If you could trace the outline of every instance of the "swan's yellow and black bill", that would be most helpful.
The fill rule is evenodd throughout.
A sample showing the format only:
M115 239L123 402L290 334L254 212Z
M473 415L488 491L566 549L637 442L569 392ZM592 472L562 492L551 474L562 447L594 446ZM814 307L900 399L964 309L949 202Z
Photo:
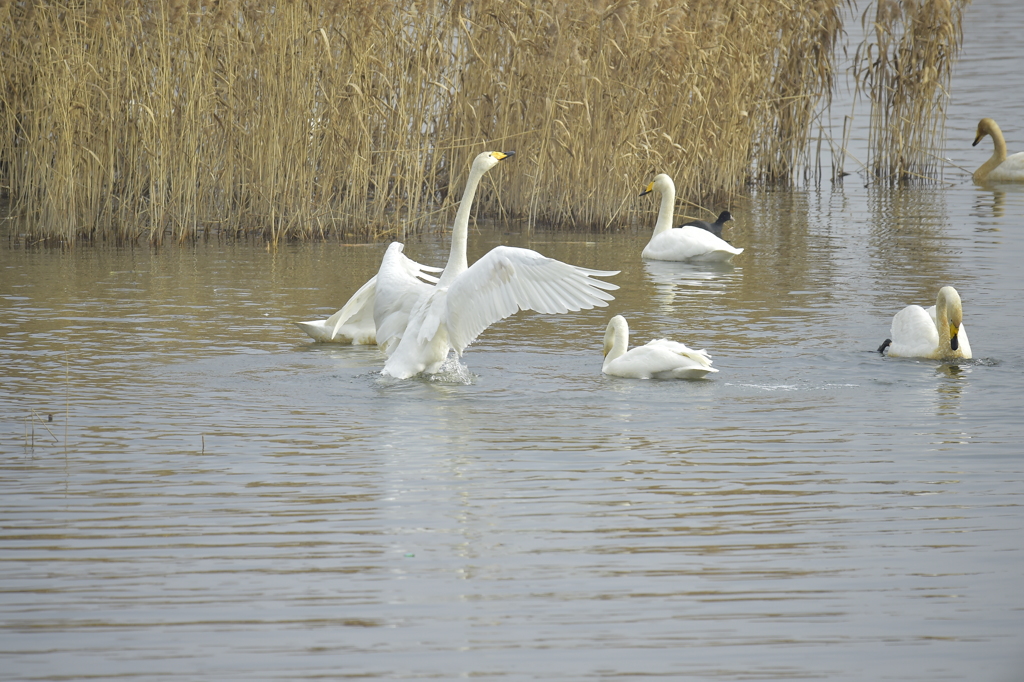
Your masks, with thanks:
M515 151L509 151L505 152L492 152L492 156L499 161L501 161L507 158L515 155Z
M652 180L652 182L648 184L646 188L641 192L639 196L643 196L653 191L654 182Z
M958 326L950 324L950 346L953 351L957 350L959 346L958 336Z
M972 147L978 145L985 135L986 134L979 131L976 136L972 144Z

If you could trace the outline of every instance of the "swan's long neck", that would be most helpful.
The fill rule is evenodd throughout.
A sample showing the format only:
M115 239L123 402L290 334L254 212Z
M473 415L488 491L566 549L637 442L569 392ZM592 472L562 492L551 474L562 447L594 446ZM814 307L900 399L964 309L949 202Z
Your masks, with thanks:
M990 159L977 169L973 175L974 181L983 181L987 176L991 172L1005 161L1007 157L1007 148L1005 140L998 126L992 125L985 130L993 139L994 151Z
M670 185L661 189L661 196L659 212L653 235L655 236L672 228L675 194L674 186Z
M604 344L605 348L605 356L603 364L604 369L614 360L626 353L628 346L628 327L624 324L610 325L610 327L606 332Z
M951 336L950 335L949 312L947 302L945 297L941 296L937 299L935 311L935 321L939 337L939 348L944 349L949 348Z
M951 341L954 333L958 334L962 319L962 306L958 294L950 287L943 287L938 294L935 309L935 321L939 338L939 349L942 354L955 353L959 348L952 348Z
M455 219L453 229L451 247L449 258L437 284L438 288L446 287L459 275L468 269L467 253L468 231L468 225L474 197L481 179L486 170L474 164L471 170Z

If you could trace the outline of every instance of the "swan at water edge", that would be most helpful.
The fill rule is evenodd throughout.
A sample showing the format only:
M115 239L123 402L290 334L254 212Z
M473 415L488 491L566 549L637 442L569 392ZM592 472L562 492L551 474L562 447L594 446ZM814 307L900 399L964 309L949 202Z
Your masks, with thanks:
M293 323L316 341L356 345L372 345L376 343L378 335L374 320L378 275L375 275L356 291L343 307L326 319ZM403 255L403 244L395 242L388 247L382 261L392 261L392 266L389 270L389 286L395 291L405 292L404 297L396 296L397 302L396 311L403 313L402 301L405 301L404 314L407 319L409 310L422 288L430 288L438 279L428 273L441 271L441 269L420 264Z
M661 193L661 202L657 220L652 237L642 253L643 259L674 261L712 261L727 262L744 250L735 247L709 231L690 225L672 229L672 224L675 196L675 186L671 178L665 174L658 174L639 196L643 196L655 190Z
M725 223L734 219L729 211L724 211L719 214L717 219L714 223L710 223L700 220L691 221L684 223L681 227L691 226L703 229L722 239L722 230Z
M681 343L663 339L652 340L645 345L627 351L629 332L627 322L623 316L617 315L612 318L607 326L604 338L604 360L602 371L608 375L627 378L648 379L698 379L718 370L711 367L712 362L706 350L693 350Z
M982 118L978 125L975 139L972 146L977 146L985 135L991 135L994 146L993 156L974 172L973 177L974 182L980 184L987 182L1024 182L1024 152L1019 152L1007 157L1007 150L1006 143L1000 128L992 118Z
M891 326L891 339L886 339L879 348L879 352L894 357L912 357L942 360L965 359L973 358L966 330L962 323L962 301L956 289L950 286L944 286L938 292L935 305L926 309L917 305L909 305L894 316Z
M411 310L407 324L393 324L388 312L391 293L384 283L388 276L386 262L378 273L378 282L376 326L380 333L378 343L384 346L388 355L382 375L403 380L421 373L435 374L453 349L460 357L468 345L490 325L523 309L546 314L563 313L607 305L614 297L606 291L618 289L617 285L591 278L616 275L619 271L600 271L573 266L544 256L531 249L497 246L469 267L467 257L468 224L474 196L483 174L513 153L484 152L475 157L454 224L449 258L435 286L422 292Z

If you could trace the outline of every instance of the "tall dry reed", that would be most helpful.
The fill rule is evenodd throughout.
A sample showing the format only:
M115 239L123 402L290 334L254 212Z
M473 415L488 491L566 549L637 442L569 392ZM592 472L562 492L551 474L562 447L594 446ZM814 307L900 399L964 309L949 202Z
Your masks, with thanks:
M808 133L831 91L844 0L490 0L296 0L0 1L0 173L24 232L71 243L80 239L187 241L212 231L233 235L258 233L273 241L334 235L361 240L422 230L449 221L472 157L483 149L516 149L516 162L487 177L479 198L480 210L547 224L601 229L625 223L654 208L635 195L656 172L669 172L694 215L709 215L750 182L792 182L808 164Z
M969 0L877 0L864 13L862 19L866 36L855 57L855 75L859 91L868 93L871 103L868 167L877 180L885 184L901 184L921 179L933 180L941 170L938 153L941 149L952 69L962 44L962 17Z

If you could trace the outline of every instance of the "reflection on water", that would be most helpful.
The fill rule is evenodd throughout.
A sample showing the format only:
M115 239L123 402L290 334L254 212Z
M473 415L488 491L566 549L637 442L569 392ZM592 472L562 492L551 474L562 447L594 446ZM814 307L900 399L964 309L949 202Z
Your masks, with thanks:
M926 305L932 305L938 289L953 282L958 290L972 288L970 271L957 268L956 259L957 249L942 194L943 189L933 188L896 189L883 191L875 187L868 192L869 207L870 241L868 254L875 289L881 293L876 300L876 305L897 306L932 301ZM895 289L893 283L910 283L910 288Z
M1019 222L1021 215L1012 212L1007 216L1007 193L1013 198L1014 202L1011 206L1011 212L1020 202L1020 195L1024 193L1024 183L1014 184L992 184L978 189L974 209L971 213L971 217L978 219L980 227L986 225L987 219L996 218L1000 219L1009 217Z
M740 277L735 265L728 263L692 263L661 261L644 261L643 266L649 279L654 285L654 294L651 300L658 305L660 312L671 313L675 308L674 304L678 295L680 304L684 305L692 297L715 295L721 295L729 285L730 281L734 282Z
M968 375L971 371L970 367L961 368L959 364L941 364L937 370L941 379L936 388L937 396L936 412L940 417L947 418L959 417L964 388Z

